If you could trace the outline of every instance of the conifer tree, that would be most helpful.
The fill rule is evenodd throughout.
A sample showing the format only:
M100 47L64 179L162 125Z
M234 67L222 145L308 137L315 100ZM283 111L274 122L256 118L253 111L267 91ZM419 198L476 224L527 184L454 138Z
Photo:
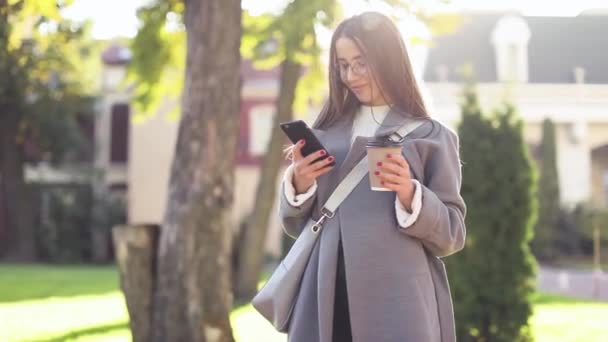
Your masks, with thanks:
M556 159L555 127L551 119L545 119L543 123L541 148L542 152L540 163L540 173L538 197L539 204L538 221L535 228L535 234L532 246L535 254L539 259L550 260L556 257L556 243L555 245L557 222L560 215L560 204L559 200L560 196L558 180L558 175Z
M463 182L461 191L468 208L466 220L467 240L464 250L446 260L453 294L458 341L531 341L528 323L531 312L530 296L534 290L535 276L535 262L529 248L535 218L534 173L522 135L522 122L516 117L513 105L506 104L489 117L482 114L473 85L469 83L465 88L462 106L462 120L458 129L463 167Z

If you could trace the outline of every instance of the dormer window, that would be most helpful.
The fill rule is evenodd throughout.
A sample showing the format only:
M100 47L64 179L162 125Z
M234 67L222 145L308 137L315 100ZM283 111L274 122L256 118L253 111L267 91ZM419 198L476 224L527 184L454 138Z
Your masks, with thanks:
M497 78L501 82L528 82L528 53L527 48L531 34L528 26L524 19L518 16L508 15L499 20L492 34L492 41L495 51Z

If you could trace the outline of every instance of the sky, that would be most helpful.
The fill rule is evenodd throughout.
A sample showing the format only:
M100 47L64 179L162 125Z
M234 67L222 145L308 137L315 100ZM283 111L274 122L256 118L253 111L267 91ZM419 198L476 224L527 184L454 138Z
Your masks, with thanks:
M73 5L63 12L66 17L79 21L89 19L93 20L93 37L100 39L108 39L119 36L133 37L137 31L138 25L136 14L137 8L149 2L151 0L75 0ZM450 5L431 9L438 10L460 11L465 10L498 10L515 9L521 11L524 15L565 16L574 16L586 9L595 8L602 8L608 10L608 0L453 0ZM347 17L367 10L378 10L382 12L381 0L340 0L344 7L344 13ZM285 4L287 0L243 0L243 7L250 10L254 13L261 13L267 11L279 11Z

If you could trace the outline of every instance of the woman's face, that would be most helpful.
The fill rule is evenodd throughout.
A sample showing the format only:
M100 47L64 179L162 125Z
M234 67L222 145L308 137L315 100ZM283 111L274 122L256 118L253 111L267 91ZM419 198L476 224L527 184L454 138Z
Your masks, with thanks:
M380 87L371 75L371 71L366 62L361 51L352 39L341 37L336 42L337 69L341 78L343 83L355 94L360 102L366 105L374 106L386 104L386 101L382 95Z

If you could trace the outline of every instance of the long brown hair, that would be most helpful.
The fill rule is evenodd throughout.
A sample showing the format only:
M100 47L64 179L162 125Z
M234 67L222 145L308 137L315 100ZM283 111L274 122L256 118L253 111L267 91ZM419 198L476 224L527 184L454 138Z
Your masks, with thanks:
M313 128L324 129L330 126L344 115L353 115L361 104L353 93L341 80L337 62L336 43L338 39L343 37L351 39L361 51L366 61L367 66L380 88L391 101L390 107L400 114L412 118L429 118L427 111L415 78L405 44L395 24L386 16L377 12L365 12L342 21L333 33L330 50L329 73L329 97L314 124Z

